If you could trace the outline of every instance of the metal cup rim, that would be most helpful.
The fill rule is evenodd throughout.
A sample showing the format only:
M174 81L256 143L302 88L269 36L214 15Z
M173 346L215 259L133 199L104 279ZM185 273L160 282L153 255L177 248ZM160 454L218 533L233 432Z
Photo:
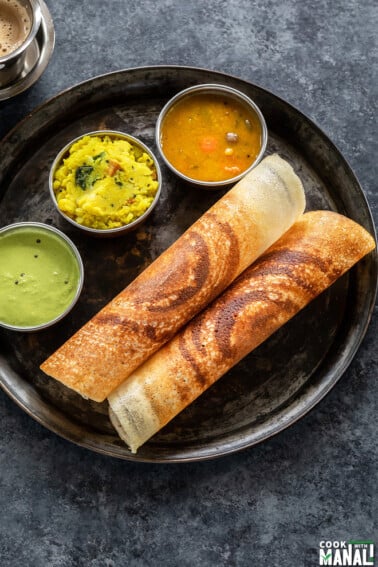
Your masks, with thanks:
M13 51L3 56L0 56L0 65L5 65L13 60L15 60L23 54L28 48L36 36L41 24L42 20L42 13L40 4L38 0L28 0L31 6L33 15L33 21L31 29L29 33L22 44L17 48Z

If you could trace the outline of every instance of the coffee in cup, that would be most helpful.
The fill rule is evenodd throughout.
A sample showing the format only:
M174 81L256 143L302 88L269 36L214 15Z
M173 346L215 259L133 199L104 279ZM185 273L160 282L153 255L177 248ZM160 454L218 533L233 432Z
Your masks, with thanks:
M0 88L6 87L23 77L24 65L29 46L34 40L40 27L41 21L41 8L39 0L0 0Z
M8 55L22 45L30 33L32 25L31 19L24 5L23 5L16 0L0 0L0 58Z

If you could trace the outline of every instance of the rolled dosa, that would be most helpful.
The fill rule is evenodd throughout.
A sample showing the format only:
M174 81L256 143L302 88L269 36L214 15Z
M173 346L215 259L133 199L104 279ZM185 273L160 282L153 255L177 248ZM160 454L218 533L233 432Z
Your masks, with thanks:
M228 289L146 362L130 375L128 379L109 396L110 418L117 431L133 452L194 400L227 371L284 324L376 246L374 240L366 230L348 218L329 211L308 212L258 260L242 274Z
M303 211L305 206L305 197L301 182L290 165L275 154L266 158L216 203L123 291L109 303L40 366L43 371L85 397L101 402L137 367L173 336L181 327L229 285L237 276L290 227Z

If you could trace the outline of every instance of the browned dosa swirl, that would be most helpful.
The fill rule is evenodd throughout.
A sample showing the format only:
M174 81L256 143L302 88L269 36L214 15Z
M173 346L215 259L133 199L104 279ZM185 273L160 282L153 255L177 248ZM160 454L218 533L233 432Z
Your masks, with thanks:
M250 267L217 299L206 309L192 320L181 332L140 367L118 388L109 397L111 419L120 435L134 451L195 399L221 376L251 351L260 344L376 246L374 240L361 226L341 215L327 211L305 213L300 220L258 260Z
M43 371L83 395L96 401L102 401L138 366L174 335L181 327L229 285L240 273L289 228L304 210L305 202L303 187L290 165L278 156L271 156L266 158L251 172L212 207L169 248L158 258L123 291L41 365Z

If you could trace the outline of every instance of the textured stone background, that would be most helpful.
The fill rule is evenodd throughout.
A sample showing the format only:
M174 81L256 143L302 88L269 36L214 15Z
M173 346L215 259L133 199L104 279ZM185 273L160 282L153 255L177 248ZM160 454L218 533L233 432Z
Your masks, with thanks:
M373 539L378 545L377 474L377 335L378 328L376 311L364 342L347 373L325 400L301 421L268 442L237 455L208 463L163 466L136 464L109 459L70 444L39 426L0 391L1 432L0 437L0 566L66 567L183 566L318 566L318 546L320 539ZM377 223L378 216L377 167L377 47L378 9L374 0L211 0L109 1L47 0L56 28L57 41L52 60L40 81L24 94L0 104L0 138L36 106L71 85L104 72L143 65L178 64L210 68L239 76L274 91L311 117L339 147L355 171L368 198Z

